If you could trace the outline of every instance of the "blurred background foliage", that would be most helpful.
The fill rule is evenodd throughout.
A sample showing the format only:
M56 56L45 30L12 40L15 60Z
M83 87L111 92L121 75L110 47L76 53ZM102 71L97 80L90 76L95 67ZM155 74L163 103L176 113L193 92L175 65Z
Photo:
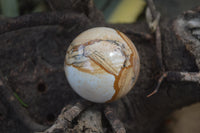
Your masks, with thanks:
M44 0L0 0L0 7L1 15L8 17L15 17L17 16L26 14L35 12L39 12L48 11L49 9L49 8L46 1Z
M137 19L143 12L145 5L146 5L144 0L94 0L96 7L102 11L107 22L114 23L128 23L135 22Z
M105 17L105 20L110 23L128 23L135 22L139 16L143 16L141 14L143 13L145 6L146 5L144 0L94 0L94 3L97 8L102 11ZM15 17L17 16L35 12L41 12L48 11L50 10L48 5L46 1L44 0L0 0L0 8L1 14L2 16L11 17Z
M103 12L106 21L112 23L131 23L136 21L137 20L143 20L145 15L144 15L146 4L145 0L94 0L94 3L97 8ZM50 11L49 7L47 3L47 0L0 0L0 12L1 16L14 17L21 15L22 15L35 12L41 12ZM184 11L194 8L200 5L200 0L154 0L155 3L157 8L161 13L162 17L174 18L180 14ZM73 0L75 2L79 1L81 0ZM67 1L68 0L62 0L59 1Z

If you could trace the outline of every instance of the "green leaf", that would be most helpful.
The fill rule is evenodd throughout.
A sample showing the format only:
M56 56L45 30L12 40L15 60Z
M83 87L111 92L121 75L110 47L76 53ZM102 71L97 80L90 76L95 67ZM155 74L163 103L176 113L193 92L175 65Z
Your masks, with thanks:
M19 102L20 102L22 106L27 107L29 106L25 103L23 101L17 94L18 93L14 93L14 95Z

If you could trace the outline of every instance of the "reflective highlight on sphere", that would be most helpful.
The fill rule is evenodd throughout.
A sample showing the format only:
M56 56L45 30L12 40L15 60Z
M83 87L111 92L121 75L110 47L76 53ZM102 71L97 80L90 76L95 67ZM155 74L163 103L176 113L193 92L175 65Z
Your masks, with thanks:
M97 27L85 31L75 38L70 45L67 51L65 61L64 67L67 79L73 90L77 93L82 97L90 101L100 103L111 102L120 98L127 94L133 87L136 81L139 74L140 64L138 53L134 45L128 37L122 33L118 31L111 28L101 27Z

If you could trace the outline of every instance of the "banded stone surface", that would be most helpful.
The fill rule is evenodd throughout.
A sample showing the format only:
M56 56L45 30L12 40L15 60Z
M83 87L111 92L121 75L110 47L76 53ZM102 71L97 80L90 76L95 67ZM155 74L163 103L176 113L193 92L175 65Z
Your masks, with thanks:
M96 27L88 30L82 33L73 40L67 51L65 61L64 67L67 79L74 91L84 98L90 101L99 103L110 102L120 98L128 93L134 85L136 81L139 74L140 64L138 53L134 45L128 37L122 33L116 30L110 28L102 27Z

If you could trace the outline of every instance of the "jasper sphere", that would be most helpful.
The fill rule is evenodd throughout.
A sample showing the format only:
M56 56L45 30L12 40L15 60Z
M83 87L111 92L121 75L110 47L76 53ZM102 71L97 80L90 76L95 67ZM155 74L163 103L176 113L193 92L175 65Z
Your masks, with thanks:
M139 74L140 64L139 56L137 51L134 45L130 39L125 35L121 32L111 28L103 27L98 27L87 30L83 32L74 39L68 48L66 55L64 66L65 73L68 81L73 90L77 93L82 97L90 101L98 103L111 102L120 98L127 94L133 87L136 82L137 78Z

